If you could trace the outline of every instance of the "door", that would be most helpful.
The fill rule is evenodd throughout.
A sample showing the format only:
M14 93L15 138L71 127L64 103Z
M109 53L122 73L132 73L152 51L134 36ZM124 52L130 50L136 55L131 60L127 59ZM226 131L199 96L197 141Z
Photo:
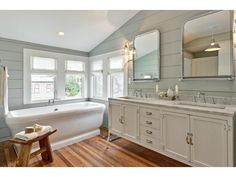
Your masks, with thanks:
M163 115L163 137L164 151L169 154L189 161L190 159L190 146L188 142L187 136L189 132L189 115L174 113L165 112Z
M123 105L124 117L125 122L124 123L124 134L125 136L136 140L138 137L138 107L133 105Z
M191 131L193 135L192 139L193 143L191 147L191 161L196 164L202 166L212 166L216 167L223 166L227 166L227 122L223 120L219 120L208 118L203 117L191 116L190 122L191 124Z
M122 118L122 105L118 103L110 103L109 106L109 120L111 123L109 128L116 133L121 134L123 132L123 128L124 122Z

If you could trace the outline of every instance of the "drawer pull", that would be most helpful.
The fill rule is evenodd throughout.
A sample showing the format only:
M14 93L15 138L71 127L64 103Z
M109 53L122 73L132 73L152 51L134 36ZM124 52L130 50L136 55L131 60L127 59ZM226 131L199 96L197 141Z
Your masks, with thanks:
M186 143L189 144L190 144L189 140L189 136L186 136Z
M190 145L193 145L192 137L190 137Z
M152 141L147 139L146 138L146 142L150 144L152 144Z
M150 121L146 121L146 124L151 125L152 125L152 122Z
M147 135L148 134L152 134L152 131L146 130Z
M152 115L152 112L146 112L146 115Z

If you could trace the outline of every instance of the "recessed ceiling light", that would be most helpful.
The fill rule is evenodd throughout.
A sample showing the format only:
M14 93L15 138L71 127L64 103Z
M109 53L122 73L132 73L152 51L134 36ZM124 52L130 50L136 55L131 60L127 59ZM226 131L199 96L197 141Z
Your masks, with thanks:
M58 32L59 37L60 36L64 36L64 32Z

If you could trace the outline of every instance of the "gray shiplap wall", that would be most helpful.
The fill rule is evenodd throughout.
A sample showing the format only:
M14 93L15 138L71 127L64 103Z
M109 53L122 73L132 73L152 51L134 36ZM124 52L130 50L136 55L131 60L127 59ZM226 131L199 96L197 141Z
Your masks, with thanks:
M137 35L150 30L157 29L160 31L161 41L161 79L159 83L160 90L166 90L170 86L174 87L178 83L180 90L180 94L189 95L196 94L197 91L204 91L207 95L232 97L236 97L236 81L232 81L222 80L218 81L210 80L205 81L201 80L197 80L191 81L191 80L179 82L179 78L181 77L181 66L182 58L181 54L182 36L182 28L185 22L190 19L209 12L210 11L202 11L189 10L175 11L167 10L165 11L141 11L131 19L118 30L111 35L105 40L89 52L89 56L94 56L109 52L116 50L122 49L126 41L132 41L136 35ZM156 84L155 82L149 83L131 83L128 87L129 95L133 94L134 89L139 88L143 89L144 92L155 93L155 88ZM129 71L129 78L132 74L132 67ZM104 120L104 126L108 125L107 124L107 120Z
M17 109L27 107L23 105L23 49L26 48L54 52L75 55L84 56L88 56L88 53L74 50L60 48L43 45L25 42L13 40L2 38L0 38L0 58L1 64L2 64L8 67L10 77L9 78L9 109ZM4 139L6 137L10 135L7 127L3 118L1 107L0 108L0 139ZM39 106L37 105L27 105L31 107L35 106Z
M93 56L119 49L123 48L126 41L132 41L136 35L150 30L157 29L160 31L161 39L161 79L159 85L161 90L166 90L170 86L174 87L176 83L179 85L181 94L194 94L198 91L204 91L207 95L224 96L233 97L231 96L236 96L236 81L232 81L222 80L218 81L212 80L205 81L201 80L191 80L179 82L181 75L181 65L182 59L181 55L182 35L182 28L185 22L189 19L210 12L208 11L204 11L188 10L174 11L168 10L166 11L141 11L124 25L96 47L89 53L89 56ZM129 85L129 94L132 94L134 89L138 88L142 88L146 92L154 93L156 82L152 83L133 83ZM132 70L129 71L131 76Z

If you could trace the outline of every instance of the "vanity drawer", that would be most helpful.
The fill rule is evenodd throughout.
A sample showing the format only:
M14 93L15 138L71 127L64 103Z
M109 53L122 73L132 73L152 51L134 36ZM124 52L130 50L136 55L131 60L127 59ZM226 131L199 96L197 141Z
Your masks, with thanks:
M160 111L158 110L146 108L140 108L140 115L143 116L153 118L160 118Z
M148 137L155 138L156 140L156 138L160 139L160 130L154 129L149 127L143 126L141 126L141 135L148 136Z
M160 122L161 124L160 119L157 119L149 118L141 116L140 119L141 125L143 125L151 128L158 129L159 131L160 127Z
M147 136L141 135L141 143L147 146L150 146L151 147L160 149L161 146L160 141L159 139L155 139Z

